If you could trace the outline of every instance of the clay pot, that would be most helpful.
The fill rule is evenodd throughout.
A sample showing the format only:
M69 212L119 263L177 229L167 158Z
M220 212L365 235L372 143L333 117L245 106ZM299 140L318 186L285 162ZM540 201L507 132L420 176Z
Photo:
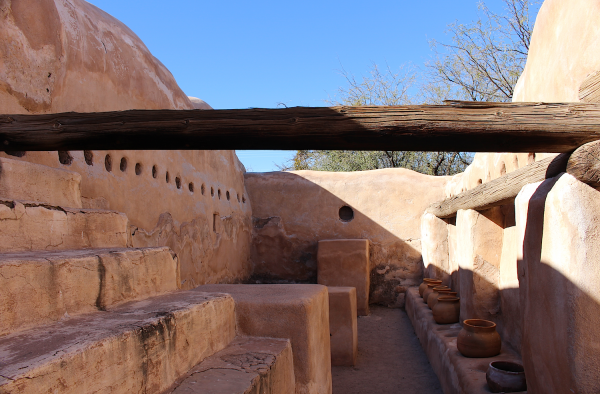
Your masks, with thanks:
M444 294L437 298L438 299L432 310L433 314L433 317L437 324L453 324L459 322L460 312L460 298L453 296L448 296Z
M442 281L440 280L428 278L424 278L423 281L423 282L419 287L419 294L422 298L423 297L423 293L426 288L428 283L437 283L441 285Z
M442 294L450 293L451 289L446 286L438 286L433 288L433 292L428 296L427 303L429 308L432 309L435 304L437 301L438 297Z
M494 393L508 393L526 391L527 387L525 375L523 366L517 363L506 361L495 361L490 363L486 375L486 379L491 392Z
M423 293L423 299L426 304L429 294L433 293L433 288L436 287L446 287L447 289L447 286L442 286L438 283L428 283L426 288Z
M460 353L466 357L481 358L493 357L499 354L501 350L501 339L496 329L496 324L490 321L478 319L470 319L464 320L462 330L459 332L457 340L457 347Z

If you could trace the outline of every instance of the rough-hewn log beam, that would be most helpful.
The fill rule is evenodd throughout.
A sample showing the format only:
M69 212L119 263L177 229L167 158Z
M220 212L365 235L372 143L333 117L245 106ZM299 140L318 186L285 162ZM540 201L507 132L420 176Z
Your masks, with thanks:
M597 71L587 76L585 80L581 84L579 90L579 98L582 102L589 103L596 103L600 102L600 72Z
M580 147L572 153L568 161L567 168L567 172L582 182L587 184L596 189L600 190L600 141L596 141L584 145Z
M277 149L408 150L493 152L566 152L600 138L600 104L478 103L453 102L448 105L422 106L305 108L225 110L201 111L138 110L100 113L72 113L33 115L0 115L0 149L13 151L126 149L130 150L167 149Z
M543 181L545 179L553 177L565 171L569 154L561 154L553 158L548 158L528 165L522 168L504 175L496 179L473 188L448 199L431 205L427 211L441 218L447 218L455 216L457 211L461 209L466 209L485 210L499 205L503 205L512 202L522 188L527 184Z

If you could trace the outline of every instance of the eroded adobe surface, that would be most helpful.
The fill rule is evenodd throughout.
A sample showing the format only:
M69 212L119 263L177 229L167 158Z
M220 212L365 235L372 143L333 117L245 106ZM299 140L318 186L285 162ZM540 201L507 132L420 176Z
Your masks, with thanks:
M124 212L129 219L131 243L136 246L169 246L177 253L181 267L182 286L187 289L203 283L240 281L249 275L250 229L250 205L244 190L243 167L233 151L88 151L76 152L13 152L11 157L80 173L83 208L108 209ZM181 91L170 72L152 55L138 37L122 23L89 3L79 0L0 0L0 113L47 113L69 111L87 112L136 109L180 109L211 108L199 99L191 100Z
M371 280L370 302L394 306L402 306L406 287L418 285L422 277L422 264L420 234L420 216L431 203L444 198L444 191L449 178L428 176L404 169L386 169L373 171L346 173L336 173L309 171L262 173L246 173L246 185L253 207L253 233L252 256L255 275L260 278L315 281L317 269L317 244L319 240L334 239L370 239ZM340 219L340 208L347 206L353 208L353 220Z

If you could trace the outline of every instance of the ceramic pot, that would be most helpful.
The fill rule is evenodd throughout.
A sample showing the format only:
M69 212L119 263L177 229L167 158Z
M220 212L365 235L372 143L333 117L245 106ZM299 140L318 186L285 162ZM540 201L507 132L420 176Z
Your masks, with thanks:
M523 366L517 363L506 361L495 361L490 363L486 375L486 379L491 392L494 393L508 393L526 391L527 387L525 375Z
M428 283L437 283L441 285L442 281L440 280L428 278L424 278L423 281L423 282L419 287L419 294L422 298L423 297L423 293L426 288Z
M433 288L436 287L443 287L447 288L447 286L442 286L438 283L428 283L426 288L423 293L423 300L426 304L427 302L428 296L433 293Z
M449 296L443 293L438 299L432 310L433 314L433 317L437 324L453 324L459 322L460 312L460 298L453 296Z
M481 358L493 357L499 354L501 350L501 339L496 329L496 324L490 321L478 319L470 319L464 320L462 330L459 332L457 340L457 347L460 353L466 357Z
M438 286L433 288L433 292L428 296L427 303L429 308L432 309L436 302L437 303L438 298L441 294L445 294L451 292L451 289L446 286Z

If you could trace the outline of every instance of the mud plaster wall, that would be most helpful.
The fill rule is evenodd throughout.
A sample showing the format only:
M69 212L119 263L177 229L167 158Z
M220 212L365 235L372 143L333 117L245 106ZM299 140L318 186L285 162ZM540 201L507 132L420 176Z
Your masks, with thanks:
M244 188L243 167L233 151L93 151L84 156L83 152L63 152L62 164L56 152L15 152L20 157L1 155L78 172L82 175L81 188L84 207L116 210L127 214L131 224L132 246L170 246L178 255L184 289L203 283L234 282L249 276L251 267L249 262L251 210ZM171 74L148 50L138 37L122 23L83 0L0 0L0 113L45 113L69 111L89 112L134 109L193 109L194 105L180 89ZM127 163L121 171L123 157ZM105 164L111 161L110 172Z
M370 240L371 283L370 302L393 306L403 306L405 288L420 284L423 273L420 238L420 218L426 208L432 203L443 198L448 177L431 177L404 169L387 169L362 172L336 173L309 171L261 173L245 173L246 185L253 209L252 248L251 256L256 278L262 280L298 280L312 282L316 280L317 260L317 241L327 239L365 238ZM354 219L348 222L340 220L339 209L346 205L353 207Z

